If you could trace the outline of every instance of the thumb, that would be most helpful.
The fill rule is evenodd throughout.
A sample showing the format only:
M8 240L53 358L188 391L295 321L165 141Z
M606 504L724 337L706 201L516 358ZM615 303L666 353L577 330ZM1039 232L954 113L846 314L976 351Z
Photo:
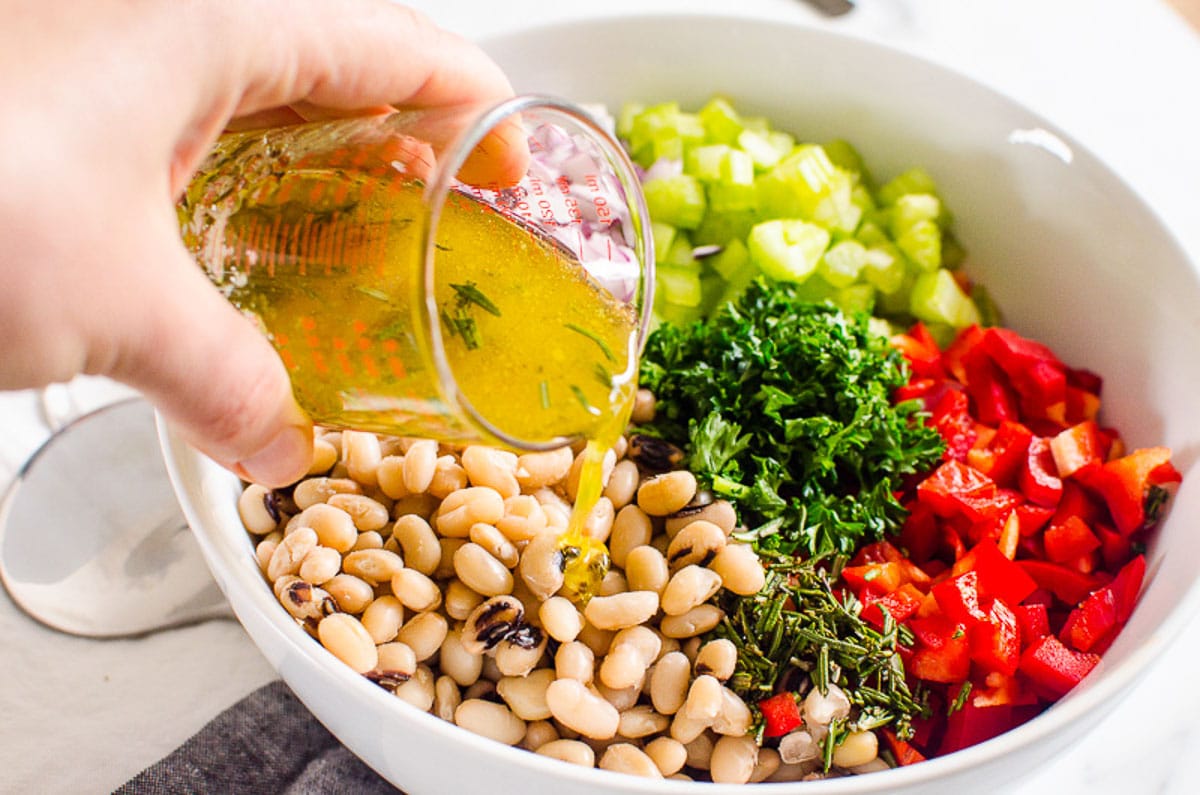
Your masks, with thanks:
M312 459L312 423L294 400L285 367L263 335L214 288L180 242L172 212L171 224L155 224L159 231L144 238L150 246L137 290L143 294L140 312L124 328L110 375L141 390L187 441L244 479L273 488L288 485L305 475Z

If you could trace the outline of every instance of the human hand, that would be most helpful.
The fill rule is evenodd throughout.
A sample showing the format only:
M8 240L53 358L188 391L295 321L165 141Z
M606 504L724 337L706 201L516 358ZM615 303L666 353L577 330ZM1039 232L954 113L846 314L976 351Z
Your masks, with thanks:
M244 478L277 487L303 476L311 458L311 423L294 402L285 369L265 338L213 289L181 244L174 203L214 140L227 127L246 127L379 110L389 105L424 107L498 101L512 94L504 75L480 50L408 9L384 0L221 0L65 3L0 0L0 187L0 389L36 387L84 373L109 376L140 389L192 443Z

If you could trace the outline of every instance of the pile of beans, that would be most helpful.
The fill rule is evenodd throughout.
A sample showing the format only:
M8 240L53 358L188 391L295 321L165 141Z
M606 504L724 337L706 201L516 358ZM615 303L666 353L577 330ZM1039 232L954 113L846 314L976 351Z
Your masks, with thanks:
M680 451L654 439L622 439L606 458L603 495L586 520L586 533L608 544L613 566L583 610L557 592L563 583L564 552L559 545L577 489L581 458L572 448L519 455L483 446L453 448L428 440L381 437L366 432L318 432L310 476L285 491L247 485L237 505L243 522L257 540L256 558L284 608L335 657L410 704L484 736L568 762L637 775L737 783L821 777L820 742L832 720L848 716L850 705L838 688L809 693L802 706L807 724L774 747L760 747L751 734L752 710L725 684L734 672L737 650L729 639L701 640L724 616L712 599L722 588L746 596L762 589L765 571L753 549L729 538L738 520L731 505L698 490L694 475L679 468ZM838 748L834 760L841 771L861 772L882 767L873 733L853 733Z

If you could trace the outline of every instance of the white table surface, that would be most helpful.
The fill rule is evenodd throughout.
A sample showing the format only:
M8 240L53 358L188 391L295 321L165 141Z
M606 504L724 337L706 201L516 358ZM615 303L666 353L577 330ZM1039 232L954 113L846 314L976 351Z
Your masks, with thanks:
M554 5L533 0L419 0L413 3L444 25L475 38L536 22L629 12L694 9L826 25L920 53L976 77L1047 116L1092 149L1139 191L1200 264L1200 35L1161 0L859 0L856 12L837 20L824 20L796 0L693 0L686 2L612 0L597 5L565 0ZM107 792L175 748L218 713L275 676L236 622L218 621L135 640L97 641L63 636L34 623L0 593L0 792ZM1192 676L1200 651L1200 620L1198 616L1140 684L1084 741L1019 786L1020 793L1182 793L1200 791L1199 691ZM0 393L0 486L9 480L49 431L40 423L35 393ZM78 391L85 403L109 394L104 382L86 381Z

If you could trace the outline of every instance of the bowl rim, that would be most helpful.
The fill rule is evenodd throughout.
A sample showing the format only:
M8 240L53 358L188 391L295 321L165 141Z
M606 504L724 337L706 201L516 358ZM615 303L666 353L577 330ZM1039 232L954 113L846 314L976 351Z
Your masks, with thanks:
M345 684L362 698L377 699L382 710L387 703L400 704L403 716L453 742L541 773L599 787L613 782L608 771L566 765L534 753L488 740L399 701L337 660L294 623L278 603L247 550L254 550L249 534L238 528L209 530L191 502L199 482L187 483L184 470L219 474L227 480L236 477L194 449L159 415L157 420L164 459L176 494L211 568L218 562L224 570L216 578L222 589L233 588L259 612L276 637L311 666ZM773 789L802 786L805 793L866 793L930 783L965 769L975 768L1064 733L1126 694L1200 610L1200 578L1195 578L1142 644L1116 665L1106 665L1103 659L1083 690L1075 690L1030 721L985 742L912 766L893 769L877 774L808 782L779 782L758 785ZM688 24L745 25L783 29L789 34L836 40L839 46L864 48L936 72L975 91L984 92L1031 119L1069 145L1077 157L1082 154L1103 177L1121 190L1194 272L1198 269L1173 231L1122 175L1055 123L984 80L931 57L854 32L828 28L801 20L786 21L758 15L682 10L678 12L616 12L515 27L477 39L484 49L515 39L600 24ZM627 792L698 792L687 782L643 780L624 776L619 787ZM704 792L725 795L745 786L703 783Z

